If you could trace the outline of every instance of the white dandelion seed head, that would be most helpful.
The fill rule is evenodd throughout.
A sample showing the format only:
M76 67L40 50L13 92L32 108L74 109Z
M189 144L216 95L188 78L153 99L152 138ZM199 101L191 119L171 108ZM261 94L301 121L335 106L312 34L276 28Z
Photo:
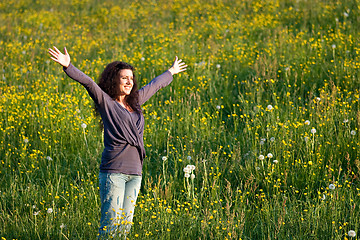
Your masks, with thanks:
M167 159L166 155L165 157L164 155L162 158L162 161L166 161Z
M47 214L48 212L49 214L53 212L53 209L52 208L48 208L47 210Z
M76 109L76 112L79 113L82 111L80 109Z
M64 229L66 226L63 222L60 226L60 229Z
M330 184L329 187L330 190L334 190L336 188L334 184Z
M348 18L347 17L350 15L346 12L344 12L344 17Z
M35 216L39 215L40 211L36 211L38 212L34 212L33 215Z
M220 64L216 64L216 68L220 69L219 68L222 66Z
M186 173L190 173L191 171L191 170L188 166L184 168L183 167L183 171Z
M354 136L355 134L356 136L356 131L354 130L353 130L349 133Z
M36 207L36 205L33 205L32 208L35 209Z
M217 104L216 109L220 110L222 108L220 107L222 106L218 105Z
M264 155L260 155L258 158L260 159L258 160L264 160L265 156L264 158Z
M195 178L195 174L191 174L190 178L191 176L191 179L193 179Z
M351 230L348 232L348 236L351 237L355 237L356 236L356 232L353 230Z
M195 165L187 165L187 166L191 171L195 170L196 166L195 168Z
M305 125L310 125L310 121L308 120L306 120L305 123Z
M25 49L24 51L23 49L22 54L25 55L26 53Z
M330 46L334 49L337 47L335 46L337 45L333 44Z
M269 158L273 158L273 154L272 153L268 153L267 156Z
M143 57L140 58L141 61L145 61L145 58Z
M307 142L309 138L308 137L304 137L304 141Z
M260 145L264 145L266 143L264 141L260 141Z
M334 21L339 22L339 19L337 18L334 19L336 20Z
M81 126L84 130L87 126L85 123L82 123Z
M189 178L190 176L190 174L189 173L185 173L184 176L185 178Z
M312 128L311 131L312 134L315 134L316 133L316 129L314 128Z
M272 142L276 141L275 140L275 137L271 137L270 140Z
M348 119L344 119L343 123L348 123L350 121Z
M278 163L278 160L273 160L273 163L276 164Z
M191 161L190 160L193 158L191 156L187 156L187 160Z
M48 157L47 155L46 160L50 161L54 160L49 156Z
M26 144L30 142L29 141L26 137L24 140L25 145Z
M290 70L290 67L286 67L285 70L286 71Z
M273 106L272 105L268 105L267 108L269 111L273 109Z

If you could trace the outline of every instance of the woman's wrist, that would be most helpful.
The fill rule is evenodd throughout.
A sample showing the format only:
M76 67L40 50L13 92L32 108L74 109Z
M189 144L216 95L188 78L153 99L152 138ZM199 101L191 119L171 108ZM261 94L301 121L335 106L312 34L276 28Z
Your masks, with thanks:
M172 67L167 70L173 75L175 74L174 71L174 69Z

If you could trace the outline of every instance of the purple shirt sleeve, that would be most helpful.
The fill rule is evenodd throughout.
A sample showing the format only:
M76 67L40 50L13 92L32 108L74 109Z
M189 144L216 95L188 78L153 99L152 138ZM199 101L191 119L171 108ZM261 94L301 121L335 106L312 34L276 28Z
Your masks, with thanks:
M139 105L141 105L145 103L151 97L160 89L167 86L168 85L172 82L173 78L172 73L171 75L170 71L165 71L164 73L160 75L155 78L145 86L139 90Z
M90 96L97 105L103 105L104 101L104 97L106 94L102 90L91 78L75 67L70 63L70 65L66 68L64 67L63 69L68 76L74 80L78 82L84 86L88 92Z

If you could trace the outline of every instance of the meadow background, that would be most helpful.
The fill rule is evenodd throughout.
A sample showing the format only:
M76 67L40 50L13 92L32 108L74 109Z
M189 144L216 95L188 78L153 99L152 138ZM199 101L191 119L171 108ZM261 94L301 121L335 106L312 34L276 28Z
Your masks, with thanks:
M98 171L103 144L101 131L93 111L92 101L82 86L67 77L60 66L50 60L47 49L54 46L62 50L66 45L74 65L96 80L106 65L116 59L134 64L141 87L170 67L176 54L189 65L187 72L176 76L170 86L162 90L143 106L146 121L144 138L147 155L144 163L142 188L136 207L133 228L127 239L352 239L350 229L358 234L360 225L359 94L360 8L357 0L169 0L119 1L76 0L70 1L11 0L0 2L0 230L0 239L96 239L100 214L98 187ZM195 165L194 178L186 178L183 169L188 165Z

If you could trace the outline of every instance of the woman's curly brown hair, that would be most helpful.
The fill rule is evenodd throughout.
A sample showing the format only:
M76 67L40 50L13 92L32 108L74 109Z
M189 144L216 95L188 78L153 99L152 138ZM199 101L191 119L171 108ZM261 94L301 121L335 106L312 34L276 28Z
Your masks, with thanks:
M125 97L126 103L130 106L132 110L137 112L141 112L141 108L138 101L138 88L134 70L135 70L133 66L127 63L119 61L114 61L106 66L104 70L100 75L98 84L101 89L106 93L114 100L118 99L121 94L120 89L120 71L124 69L128 69L132 70L133 74L133 86L130 94ZM96 113L99 114L95 106ZM102 127L102 122L101 125Z
M116 61L107 65L106 67L100 76L99 82L98 84L101 89L109 95L112 99L116 100L121 94L120 89L120 71L124 69L128 69L132 70L133 74L133 86L130 94L125 97L127 103L134 111L141 112L140 106L138 102L138 92L136 79L134 71L134 67L127 63L118 61Z

